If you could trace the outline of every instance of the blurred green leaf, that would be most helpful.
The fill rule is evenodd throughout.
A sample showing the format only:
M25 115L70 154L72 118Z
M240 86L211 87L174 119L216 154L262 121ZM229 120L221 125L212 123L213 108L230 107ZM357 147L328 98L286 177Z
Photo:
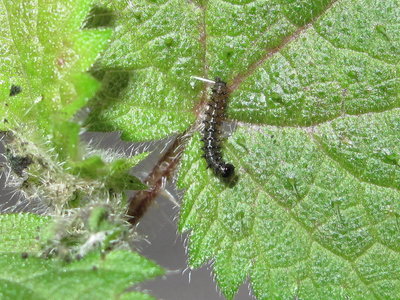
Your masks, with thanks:
M28 178L24 181L29 188L25 189L28 196L40 190L47 189L53 191L58 188L55 180L72 180L65 173L71 172L87 180L96 180L104 183L105 188L114 192L121 192L126 189L142 189L146 187L135 177L127 173L143 156L139 156L133 159L119 159L109 162L109 157L91 156L86 155L87 149L80 144L79 134L82 130L81 125L72 119L75 115L95 93L101 84L86 72L90 68L110 39L112 30L104 28L87 29L82 25L93 4L92 0L69 0L44 2L28 1L8 1L0 3L0 34L3 40L2 47L3 51L0 60L0 116L4 117L5 122L0 122L0 130L9 130L15 133L14 143L9 143L9 159L18 158L29 160L29 165L16 165L11 169L21 177L24 171L28 172ZM72 195L63 195L62 206L66 198L79 198L81 191L65 188L66 192ZM51 179L45 178L44 174L50 174ZM52 198L52 204L60 202Z
M57 259L44 259L36 256L39 244L37 237L39 230L43 229L49 222L51 218L28 214L9 214L0 216L0 299L69 299L73 298L86 299L117 299L121 296L127 299L154 299L150 296L137 292L126 292L125 290L133 285L143 281L163 274L164 272L159 266L135 253L124 250L116 250L103 255L97 252L90 253L81 260L70 263Z
M83 178L92 179L103 180L106 187L113 190L115 192L121 192L125 190L140 190L148 188L136 177L128 174L129 170L147 156L147 153L143 153L130 158L126 158L116 159L109 163L105 163L100 156L92 156L86 159L72 163L72 173L78 175Z
M94 93L98 87L98 83L84 72L89 69L100 52L105 46L111 34L111 29L101 29L82 30L80 27L90 8L92 1L88 0L81 1L73 0L64 1L42 2L38 4L34 1L8 1L0 3L0 20L3 52L0 62L0 79L2 83L0 92L1 114L7 119L9 123L2 122L1 130L13 129L22 122L50 134L52 127L52 119L68 121L86 102ZM9 96L12 85L20 87L22 91L14 96Z
M40 250L38 247L38 240L41 228L49 224L50 218L48 217L42 217L32 214L0 214L0 251L10 253L12 252L19 253L27 251L35 253Z

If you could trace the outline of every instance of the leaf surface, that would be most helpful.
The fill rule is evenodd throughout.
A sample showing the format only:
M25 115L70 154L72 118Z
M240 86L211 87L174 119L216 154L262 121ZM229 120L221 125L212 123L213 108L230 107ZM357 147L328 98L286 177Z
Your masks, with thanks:
M0 1L0 35L2 39L0 61L0 113L1 119L0 130L11 131L14 136L7 146L7 155L10 162L17 161L11 169L20 177L27 173L24 192L29 197L46 194L42 198L52 198L51 202L58 206L64 205L66 201L82 195L81 190L91 191L87 188L75 187L69 173L80 176L86 181L75 178L75 185L95 185L97 179L95 191L101 189L119 192L128 189L141 189L146 188L137 178L128 174L129 169L144 155L133 159L118 158L112 161L105 155L91 156L87 154L88 148L81 145L79 135L83 130L78 121L73 119L77 113L95 93L100 85L96 79L86 73L106 46L113 31L108 28L83 28L83 24L93 4L93 0L43 1L35 1ZM61 191L59 186L65 186L65 182L58 184L55 180L64 180L73 185ZM61 195L62 200L54 199L53 194L54 190L56 195ZM22 166L17 165L20 160L30 162Z
M32 123L41 130L50 130L52 119L67 120L72 117L74 113L84 105L88 98L92 96L98 86L94 79L83 73L88 69L106 44L111 32L110 30L81 30L81 24L89 11L92 1L88 0L82 1L70 0L68 1L55 1L51 3L32 1L1 1L0 6L0 17L2 44L3 51L0 62L2 89L1 88L2 113L9 123L2 122L2 129L13 128L22 122L27 123ZM20 87L21 92L13 96L9 96L12 85Z
M230 182L224 182L207 169L201 150L200 136L196 133L187 148L181 164L178 186L186 190L181 211L180 230L191 230L189 246L190 263L194 268L213 260L217 280L222 291L228 299L233 298L239 286L248 278L258 299L345 299L396 299L400 286L398 269L400 260L399 109L400 6L398 1L358 0L299 0L287 1L211 0L180 3L174 1L136 2L132 6L115 3L120 16L111 46L98 64L100 78L109 86L97 98L96 109L90 120L93 128L104 130L122 130L123 137L133 140L153 139L185 130L201 119L200 111L207 98L207 87L190 81L190 76L221 77L231 89L227 121L235 121L237 125L232 135L224 142L223 157L235 165L237 177ZM125 79L123 87L115 84L119 75Z
M0 295L2 299L14 299L23 297L25 299L70 299L74 298L85 299L119 299L119 295L126 299L154 299L148 295L137 292L126 292L125 290L134 284L163 274L164 272L159 266L135 253L125 250L115 250L105 255L95 252L90 253L81 260L68 263L58 259L47 259L36 257L36 253L40 250L37 235L40 230L49 222L49 218L30 214L8 214L0 216L1 245L0 260Z

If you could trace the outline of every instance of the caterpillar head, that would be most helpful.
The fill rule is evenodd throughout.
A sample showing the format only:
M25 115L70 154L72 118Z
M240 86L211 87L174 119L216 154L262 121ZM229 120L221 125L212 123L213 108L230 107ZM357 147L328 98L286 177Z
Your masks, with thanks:
M223 178L227 178L233 176L234 174L235 167L232 164L228 163L226 164L221 164L219 167L219 173Z
M212 88L213 93L216 93L218 95L226 95L228 93L227 86L226 82L222 81L221 78L217 77L215 79L215 83Z

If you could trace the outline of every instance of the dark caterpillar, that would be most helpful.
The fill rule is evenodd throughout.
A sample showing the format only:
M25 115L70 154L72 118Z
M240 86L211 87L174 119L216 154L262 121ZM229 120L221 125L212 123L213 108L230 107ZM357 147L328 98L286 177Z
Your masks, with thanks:
M214 173L218 176L225 178L233 176L235 167L231 164L224 161L221 152L221 143L220 136L222 123L225 117L225 111L227 106L228 94L228 89L226 83L222 81L219 77L215 78L215 83L212 88L212 94L205 114L206 116L203 122L204 125L202 141L205 143L203 148L204 152L203 158L204 156L209 168L213 169Z

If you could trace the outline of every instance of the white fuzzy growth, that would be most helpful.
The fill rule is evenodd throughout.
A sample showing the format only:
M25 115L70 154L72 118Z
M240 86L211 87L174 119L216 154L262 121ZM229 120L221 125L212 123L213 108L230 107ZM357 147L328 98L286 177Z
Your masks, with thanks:
M3 155L5 162L1 165L3 179L5 188L9 188L15 191L17 188L20 197L16 204L11 205L5 204L0 206L0 210L6 205L11 212L21 206L22 202L27 205L34 202L42 208L45 207L44 211L57 215L64 215L63 211L68 203L79 195L82 204L86 204L92 202L107 202L109 194L102 177L96 180L83 178L72 174L65 168L65 162L59 160L57 153L47 145L51 140L45 140L40 144L29 136L28 129L21 128L11 134L6 146L9 150L10 157L29 157L33 161L26 168L22 170L22 176L18 176L12 169L12 165L7 161L7 157ZM116 159L126 157L122 151L98 150L88 145L81 145L81 150L83 159L94 155L98 155L106 162L110 162ZM118 205L122 203L118 199L115 203ZM122 198L124 195L118 195Z
M62 258L82 257L92 250L99 248L109 247L121 249L132 249L137 236L126 220L126 205L124 201L124 193L110 193L104 178L93 179L83 178L70 173L66 167L66 162L60 160L56 152L51 147L51 137L37 137L25 126L13 132L6 140L7 154L0 158L0 185L10 189L11 198L8 203L0 204L0 211L14 212L26 209L32 212L44 213L55 217L55 225L49 234L51 238L45 237L43 254L49 256L56 255ZM97 150L91 145L86 145L82 143L80 148L83 159L95 155L100 156L104 162L110 162L128 156L121 148L117 151L107 150ZM102 206L106 211L106 221L113 229L93 233L87 224L93 210ZM33 161L22 168L19 175L15 173L15 162L19 167L17 158L24 158L28 157ZM80 207L74 208L68 208L69 203L78 198ZM128 149L128 153L136 153L144 151L136 146ZM72 246L66 241L79 241L79 245ZM108 240L112 233L113 241ZM14 158L14 165L11 163Z
M96 248L101 246L108 234L108 232L102 231L103 232L98 232L90 235L88 239L80 248L78 252L78 254L80 257L84 257L87 253Z

